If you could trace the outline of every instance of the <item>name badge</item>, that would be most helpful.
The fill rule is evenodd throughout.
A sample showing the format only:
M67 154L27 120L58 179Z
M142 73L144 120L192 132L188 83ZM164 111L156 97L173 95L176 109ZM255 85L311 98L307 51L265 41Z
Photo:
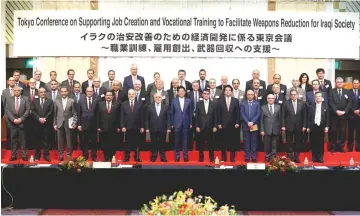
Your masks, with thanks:
M39 98L38 95L35 95L34 98Z
M187 90L187 92L190 92L190 90Z
M106 95L102 94L101 97L104 97Z
M304 97L302 96L304 95L299 95L300 98Z
M283 102L284 101L279 101L279 104L282 104Z
M327 88L329 88L329 85L324 86Z
M322 98L322 101L324 101L324 98Z
M261 100L262 98L263 97L258 97L258 100Z
M199 98L199 100L203 100L203 98Z
M145 101L145 98L141 98L142 101Z
M360 95L359 98L360 100Z
M245 96L240 96L240 99L243 99L244 97Z
M328 110L324 109L324 113L325 112Z
M219 98L219 96L215 96L215 98Z
M284 93L284 90L281 90L281 93Z
M345 93L344 97L347 99L348 99L348 97Z
M263 89L263 86L259 86L259 89Z
M265 170L266 166L265 167L265 163L247 163L247 170Z
M162 96L162 99L166 99L166 97L164 96Z

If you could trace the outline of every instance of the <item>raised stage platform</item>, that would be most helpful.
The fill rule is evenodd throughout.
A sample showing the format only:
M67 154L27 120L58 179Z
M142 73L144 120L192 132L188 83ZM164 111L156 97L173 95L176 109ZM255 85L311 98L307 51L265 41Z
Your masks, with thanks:
M60 172L54 164L49 168L13 168L13 164L2 169L3 184L14 198L13 207L18 208L78 209L140 209L142 205L153 199L156 195L169 194L175 191L190 188L194 189L195 193L212 197L221 205L226 204L235 205L237 210L281 211L338 211L342 210L351 211L360 210L360 206L357 196L360 192L359 182L360 178L360 171L348 170L302 170L297 173L274 174L267 176L264 171L249 171L241 169L227 169L221 170L203 166L174 166L144 165L141 169L127 168L95 169L84 170L80 173L72 172ZM2 207L8 206L11 201L10 196L2 189Z

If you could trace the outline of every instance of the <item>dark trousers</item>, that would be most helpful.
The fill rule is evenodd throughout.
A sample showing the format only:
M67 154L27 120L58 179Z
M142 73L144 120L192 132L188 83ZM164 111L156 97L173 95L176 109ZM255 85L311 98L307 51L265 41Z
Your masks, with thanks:
M275 134L267 135L265 133L264 139L264 143L265 159L267 160L272 159L276 157L277 150L277 146L279 137L279 135L273 135Z
M325 131L324 133L325 128L324 125L317 126L319 125L314 124L313 128L311 128L310 135L310 141L312 148L312 157L314 162L314 160L316 161L321 159L321 160L323 159L324 149L324 143Z
M31 149L35 149L35 146L38 144L36 143L38 139L37 138L38 133L37 128L35 125L38 125L38 121L37 123L32 117L27 118L24 123L24 128L26 139L26 144L27 148Z
M160 158L162 161L166 160L165 152L166 138L166 132L150 132L151 144L152 145L151 150L152 153L151 160L154 161L156 160L158 153L160 154Z
M214 139L215 133L213 133L213 128L207 128L207 127L203 129L198 133L197 134L197 147L199 151L199 160L202 161L204 160L204 156L203 151L204 151L205 141L207 141L209 154L209 159L210 161L214 161Z
M100 132L100 138L101 144L103 148L104 158L105 161L111 161L112 157L115 155L115 151L116 143L121 141L115 139L115 137L117 132L115 130L111 129L112 130L104 131Z
M76 128L76 129L71 130L72 134L72 140L73 148L74 150L78 149L79 144L81 147L82 136L82 132L80 131Z
M60 128L59 127L57 132L58 144L59 158L63 158L64 154L64 148L65 144L64 141L66 142L67 146L67 159L70 159L73 151L72 138L72 130L65 124L69 124L68 123L66 120Z
M196 124L196 119L193 115L192 120L192 128L188 129L188 150L190 150L190 151L194 149L194 141L197 141Z
M41 156L41 148L43 148L43 152L44 158L48 158L49 159L49 136L50 132L52 132L53 131L50 125L37 124L38 126L37 128L36 126L37 132L37 134L34 147L35 153L34 157L36 161L37 160L40 160Z
M138 129L131 129L126 131L126 135L125 137L127 144L126 142L125 149L125 160L129 160L131 150L135 151L134 152L134 159L135 161L139 161L140 159L140 151L139 147L141 143L142 141L143 143L143 135L144 134L140 133L140 128Z
M17 158L17 155L18 141L20 142L20 146L22 150L22 157L26 157L27 155L27 150L25 140L25 135L24 128L22 128L14 126L10 126L9 129L10 129L11 145L12 158Z
M184 160L187 160L188 158L188 129L182 128L176 128L175 131L175 158L176 160L180 160L180 140L182 144L183 156Z
M255 131L251 132L248 130L243 130L244 146L245 160L249 160L251 155L251 157L254 161L256 158L257 146L259 134L259 131Z
M286 151L290 159L298 158L301 150L301 145L302 131L299 129L295 129L294 131L290 131L286 130Z
M221 130L222 138L222 142L219 144L221 145L222 161L227 161L227 157L226 153L227 149L230 153L230 159L233 160L235 159L236 145L240 143L237 143L238 137L236 137L238 133L236 131L240 129L237 129L233 126L228 126L228 127Z
M83 156L87 159L88 159L89 155L89 148L91 151L91 156L92 160L97 159L97 133L95 128L91 128L93 129L90 129L82 131L82 135L81 146Z
M353 118L349 119L348 128L348 151L353 151L354 139L354 131L356 131L356 136L355 145L356 151L360 151L360 117L355 117L357 118Z
M343 119L337 116L333 115L332 114L331 129L331 138L332 150L336 150L337 149L336 146L337 140L339 145L339 148L337 148L341 150L345 147L344 146L346 131L347 123L347 119Z

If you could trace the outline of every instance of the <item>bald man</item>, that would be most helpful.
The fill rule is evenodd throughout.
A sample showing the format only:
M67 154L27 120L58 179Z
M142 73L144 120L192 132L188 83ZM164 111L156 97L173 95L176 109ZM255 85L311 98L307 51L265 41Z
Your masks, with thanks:
M138 66L136 64L132 64L130 67L130 72L132 73L128 76L124 78L123 84L123 88L124 92L126 92L130 89L134 89L134 84L136 80L140 80L142 85L141 89L144 91L145 91L145 81L143 77L138 75Z

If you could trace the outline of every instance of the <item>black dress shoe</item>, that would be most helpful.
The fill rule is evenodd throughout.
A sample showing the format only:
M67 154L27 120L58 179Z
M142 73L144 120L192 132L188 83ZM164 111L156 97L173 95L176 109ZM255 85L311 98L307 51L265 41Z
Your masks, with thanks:
M324 163L323 159L319 159L318 162L320 163Z
M137 162L142 162L142 160L138 159L134 160Z
M161 162L167 162L167 159L161 159Z
M45 157L44 160L48 162L52 162L51 161L49 157Z
M185 160L184 158L184 162L188 162L190 161L186 158Z
M180 162L180 159L175 159L175 162Z
M233 163L235 163L235 159L233 159L229 160Z
M23 162L24 161L28 161L28 158L26 157L22 157Z
M256 159L252 159L252 162L257 163L259 161Z
M64 158L60 158L57 160L61 161L64 161Z
M296 163L300 163L300 162L299 158L295 158L294 161Z
M245 162L250 162L250 159L245 159Z
M204 159L199 159L198 162L204 162Z
M16 157L12 157L8 160L10 161L14 161L18 159Z
M341 153L346 153L346 152L342 147L340 150Z

